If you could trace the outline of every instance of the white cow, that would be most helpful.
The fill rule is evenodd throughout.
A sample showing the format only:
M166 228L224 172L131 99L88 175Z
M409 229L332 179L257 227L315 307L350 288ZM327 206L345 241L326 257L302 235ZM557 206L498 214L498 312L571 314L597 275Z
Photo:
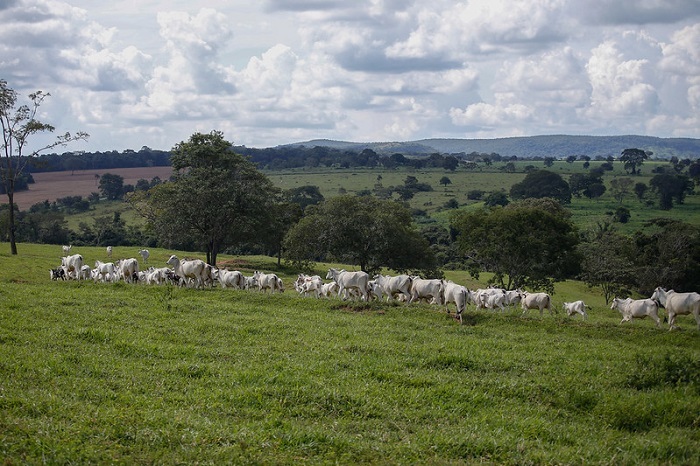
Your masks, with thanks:
M142 258L144 262L144 263L148 263L148 259L150 256L150 252L146 249L141 249L143 250L139 250L138 253Z
M523 314L524 316L529 309L539 309L541 317L543 314L543 310L546 309L552 314L554 313L553 309L551 305L551 300L550 296L546 293L534 293L522 292L521 307L523 310L522 316Z
M505 291L505 295L504 304L509 307L518 305L522 299L522 290L509 290Z
M655 322L657 327L661 328L661 323L658 314L658 306L657 302L651 299L646 299L634 300L630 298L622 299L618 298L614 298L611 304L611 309L617 309L623 317L620 324L630 321L634 318L640 318L642 319L648 316L652 318Z
M117 272L117 276L121 278L126 282L137 283L139 274L139 266L138 261L134 258L128 258L119 260L115 263L115 267Z
M222 288L226 288L230 287L236 289L243 289L245 286L245 279L243 275L240 271L232 271L224 269L214 269L214 278L219 281Z
M660 287L656 287L651 299L655 301L661 306L665 308L668 315L669 326L669 330L676 328L675 321L677 315L694 315L699 331L700 329L700 296L697 292L679 293L672 290L667 291Z
M69 279L71 278L80 279L80 271L83 265L84 265L83 256L78 254L67 256L62 258L62 265L61 265L65 272L66 277Z
M107 256L111 259L112 257L113 251L113 247L111 246L107 246L106 249Z
M190 260L182 259L178 259L176 255L171 255L171 256L166 263L172 267L175 274L181 278L181 280L191 280L194 284L195 288L203 288L209 272L208 271L205 262L199 259Z
M95 262L95 266L93 270L93 278L95 282L99 281L106 282L111 282L115 280L116 276L116 271L115 266L112 262L104 263L98 260Z
M323 284L320 291L320 296L327 298L338 295L339 286L335 281L331 281L331 282Z
M382 294L387 296L387 300L396 299L398 295L403 296L405 301L409 300L411 296L410 292L412 284L412 278L408 275L391 276L378 274L374 276L374 280L381 288Z
M79 275L79 279L82 280L88 280L92 278L92 270L89 265L85 264L80 268Z
M72 245L67 245L69 246L63 245L62 247L63 255L64 257L69 255L72 248Z
M455 283L451 281L446 281L444 284L444 289L445 307L449 316L450 312L448 305L450 303L454 303L456 307L456 315L462 323L462 313L466 308L469 292L466 287Z
M580 314L584 320L587 318L586 308L589 307L581 300L571 302L563 302L563 308L566 313L570 317L575 314Z
M439 279L431 279L413 278L411 289L411 297L408 302L409 304L417 300L419 301L424 299L430 302L433 302L437 304L442 305L444 301L444 295L445 287L443 281Z
M488 288L484 289L478 289L474 292L470 292L470 300L475 303L477 310L482 308L493 309L498 308L503 312L505 309L506 297L505 290L498 288Z
M321 289L323 285L323 282L320 276L317 275L311 276L304 274L299 274L297 279L294 284L297 291L305 296L312 294L319 298L321 294Z
M252 277L257 284L259 291L266 291L270 288L271 293L280 292L284 292L283 284L281 279L277 275L273 273L269 274L263 273L259 271L255 271Z
M369 291L368 286L369 280L369 276L366 272L362 271L349 272L344 270L338 270L330 267L326 278L334 280L338 285L338 292L337 296L340 297L342 293L346 299L347 295L347 291L353 289L357 291L363 300L368 301L369 297Z

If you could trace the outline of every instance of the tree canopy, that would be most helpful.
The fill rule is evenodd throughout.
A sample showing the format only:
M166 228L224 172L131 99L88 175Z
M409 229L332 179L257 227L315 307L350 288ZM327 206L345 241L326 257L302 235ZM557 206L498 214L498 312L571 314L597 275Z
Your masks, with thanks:
M285 257L293 261L302 263L326 259L331 259L358 266L365 272L376 272L383 266L399 272L425 270L434 272L435 262L427 241L414 229L409 208L396 201L382 200L367 196L359 197L345 195L326 200L318 205L308 207L305 216L289 232L284 243Z
M0 182L7 197L9 206L14 206L14 194L19 184L26 182L24 171L31 157L49 149L65 145L72 141L88 139L88 133L80 132L75 134L67 133L59 136L52 142L31 152L27 153L27 145L34 135L47 132L52 132L56 129L51 125L40 121L36 119L39 108L43 102L50 94L38 91L29 95L31 105L21 105L17 107L17 93L9 87L5 80L0 80L0 125L2 129L2 150L0 168ZM12 254L17 255L15 213L14 208L8 208L8 222L9 238Z
M221 132L213 131L207 134L194 133L188 141L179 143L172 149L172 165L176 172L173 181L157 185L142 196L148 208L140 210L145 214L154 230L164 243L174 245L192 243L207 251L207 262L215 266L217 254L225 248L251 240L255 240L270 222L269 216L276 211L271 207L277 199L278 191L265 175L258 171L253 163L246 158L233 152L231 143L225 140Z
M638 169L643 163L652 153L650 152L646 152L640 149L634 148L627 148L629 149L624 149L621 153L620 159L623 163L625 170L629 171L633 175L638 174Z
M571 202L571 191L569 186L565 180L559 174L546 170L536 170L527 174L525 178L520 182L513 185L510 190L511 199L540 198L548 197L556 199L563 203L567 204Z
M567 215L561 215L559 211L562 207L552 200L545 200L543 204L514 202L503 208L463 212L455 215L451 220L451 226L457 234L457 240L461 251L468 257L468 269L472 275L477 276L480 271L494 272L493 282L510 289L517 287L552 290L554 281L572 276L578 268L579 260L575 248L578 243L577 230Z

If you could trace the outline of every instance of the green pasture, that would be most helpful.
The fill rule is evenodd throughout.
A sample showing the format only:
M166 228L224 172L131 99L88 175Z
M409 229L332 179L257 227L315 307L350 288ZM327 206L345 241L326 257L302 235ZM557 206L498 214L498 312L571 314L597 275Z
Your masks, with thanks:
M413 208L423 210L433 219L446 226L453 210L445 208L445 204L452 199L456 199L461 209L474 209L483 207L483 202L467 199L469 191L478 190L488 193L499 191L508 193L512 185L525 178L524 168L529 165L539 168L545 168L542 162L523 160L515 162L516 172L508 173L502 170L505 162L494 163L491 167L482 166L476 170L459 169L453 172L440 169L419 169L403 168L392 170L381 168L314 168L264 172L277 187L287 189L308 185L318 186L324 197L329 198L345 192L351 195L367 190L373 190L377 182L385 187L402 185L407 176L415 176L419 182L431 185L434 190L430 192L419 192L409 203ZM621 163L615 161L613 171L605 174L603 178L609 189L600 199L574 198L568 208L572 211L574 223L582 230L594 228L598 223L608 221L615 210L622 206L630 209L631 217L627 224L615 224L622 233L632 233L643 228L647 221L659 217L676 219L700 226L700 195L689 195L683 205L675 205L670 211L662 211L655 205L649 206L637 200L633 193L628 196L620 203L611 196L609 183L616 177L629 177L624 171ZM142 225L145 221L124 202L100 202L90 211L66 216L67 227L77 232L81 221L91 226L95 217L112 217L117 211L128 225ZM586 173L582 162L569 163L557 160L549 170L559 173L566 179L573 173ZM631 178L636 182L648 184L654 167L668 164L668 162L647 161L642 168L642 174ZM452 183L446 186L440 185L440 179L446 175ZM603 163L591 161L591 169Z
M606 308L597 294L576 281L559 284L553 299L559 308L565 300L582 299L592 305L589 320L546 315L468 310L462 326L437 306L345 303L337 300L302 298L289 291L294 269L276 269L274 258L222 256L221 262L249 273L255 269L279 272L289 289L282 295L216 289L198 290L138 285L49 281L48 269L57 264L61 246L18 244L19 256L10 256L8 243L0 243L0 458L4 464L352 464L700 464L700 335L691 317L678 318L683 331L671 332L640 320L619 326L619 314ZM89 264L106 257L103 248L79 248ZM173 251L151 249L151 265L163 265ZM114 257L136 257L136 248L116 247ZM465 273L454 271L448 277L474 286Z

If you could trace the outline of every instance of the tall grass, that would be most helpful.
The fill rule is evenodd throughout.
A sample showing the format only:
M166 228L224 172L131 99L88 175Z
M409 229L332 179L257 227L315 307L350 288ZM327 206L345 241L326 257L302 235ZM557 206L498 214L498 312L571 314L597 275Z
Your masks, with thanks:
M700 336L690 319L681 322L686 332L663 332L644 320L620 326L618 315L596 304L588 321L549 316L469 311L462 327L437 306L341 303L336 301L218 289L200 290L132 285L48 281L48 268L56 263L60 247L19 244L20 256L10 256L8 244L0 245L0 455L5 464L172 463L284 463L469 464L477 462L507 464L700 464L700 392L697 368L700 357ZM561 300L570 293L597 304L578 283L568 282L561 285ZM165 262L171 251L151 250L151 262ZM99 248L79 250L90 261L105 253ZM273 262L254 257L255 268L274 270Z

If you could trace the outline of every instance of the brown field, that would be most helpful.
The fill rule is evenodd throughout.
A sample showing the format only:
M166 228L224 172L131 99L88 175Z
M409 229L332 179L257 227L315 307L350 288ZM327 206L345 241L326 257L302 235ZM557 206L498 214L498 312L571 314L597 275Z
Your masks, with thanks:
M30 190L15 193L14 200L21 210L26 210L34 204L46 200L53 201L59 198L78 195L85 197L89 196L92 192L98 192L99 179L94 176L108 173L123 176L125 184L134 184L140 179L150 180L157 176L164 180L168 179L172 172L172 167L138 167L136 168L123 168L92 170L85 170L39 173L32 174L36 183L30 185ZM2 195L2 203L7 203L7 197Z

